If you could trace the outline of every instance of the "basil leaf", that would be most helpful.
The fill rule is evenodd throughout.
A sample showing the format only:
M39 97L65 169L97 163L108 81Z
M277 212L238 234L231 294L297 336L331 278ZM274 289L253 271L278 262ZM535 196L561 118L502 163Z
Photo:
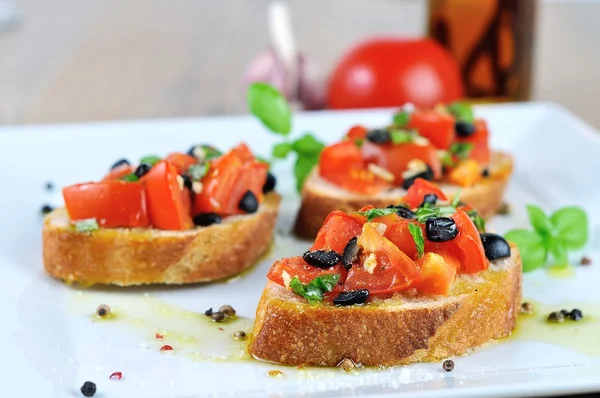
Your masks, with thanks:
M205 160L211 160L220 157L223 153L218 149L210 145L207 144L203 144L200 146L202 150L204 155L203 158Z
M340 276L339 274L327 274L315 278L309 283L305 285L300 281L298 277L294 277L290 282L290 286L295 293L306 299L311 306L323 300L323 294L326 292L331 292L339 280Z
M445 217L454 214L455 208L450 206L442 206L440 207L422 207L417 209L416 213L417 221L421 223L425 223L428 218L435 217Z
M292 144L292 149L300 155L316 156L320 155L321 152L325 145L316 139L312 134L306 133L305 135L295 140Z
M273 147L272 154L274 158L284 159L289 154L292 149L292 144L287 142L283 142L277 144Z
M467 212L467 214L473 222L479 232L485 232L485 220L474 210L470 210L472 211Z
M197 181L199 180L207 174L209 167L208 161L204 163L200 163L196 164L190 166L188 170L188 174L192 180Z
M295 164L294 168L294 172L297 182L297 188L298 192L301 192L302 187L307 177L313 169L318 163L319 159L319 155L313 156L305 156L298 154Z
M393 124L395 127L399 127L401 128L405 126L409 123L411 116L412 115L408 112L404 111L400 111L393 115Z
M359 148L363 148L362 147L364 143L364 139L360 138L356 138L354 141L356 146Z
M247 94L247 101L251 113L257 117L265 126L273 132L286 136L291 132L291 109L285 97L275 88L265 83L258 82L250 85Z
M565 242L559 239L549 236L547 239L547 245L549 253L551 254L554 260L554 265L561 267L567 266L569 265L566 245Z
M305 297L306 293L306 286L300 282L299 278L297 277L293 277L289 285L295 293L303 297Z
M470 104L463 102L455 102L448 105L447 108L448 110L455 118L465 122L473 123L475 119L472 107Z
M147 155L149 156L145 156L140 159L140 163L143 163L153 166L161 160L161 159L159 156L155 155Z
M391 214L396 213L397 210L393 208L375 208L362 212L356 212L359 214L366 217L367 218L367 222L369 222L378 217L385 216Z
M408 226L409 231L411 234L415 243L418 253L418 257L420 258L423 256L424 252L424 237L422 233L422 230L419 225L418 225L414 223L409 223Z
M547 249L543 238L539 235L536 232L522 229L516 229L508 232L504 235L506 240L514 242L519 249L523 264L523 271L526 272L531 271L540 267L545 264L547 257Z
M94 217L89 219L79 220L73 222L76 231L81 232L90 232L95 231L99 229L99 225Z
M576 250L581 248L587 243L589 224L587 214L581 208L574 206L568 206L560 209L553 213L550 218L555 236L564 242L567 248Z
M549 235L552 233L553 226L550 220L541 208L535 205L530 204L526 206L529 220L533 227L536 232L544 236Z
M327 274L318 277L312 280L309 284L309 286L312 285L316 286L326 292L331 292L334 288L337 283L338 283L340 276L339 274Z
M457 190L456 194L455 194L451 203L451 205L454 209L455 208L459 205L462 188L459 187Z
M450 153L456 156L460 159L467 159L470 154L474 146L472 143L454 143L450 148Z
M454 165L454 161L449 151L439 151L438 155L443 166L448 167L453 167Z
M134 173L130 173L130 174L124 176L120 178L122 180L126 182L135 182L139 181L139 179Z
M413 142L414 139L413 134L408 131L402 130L391 130L390 133L391 140L393 144L397 144L408 143Z

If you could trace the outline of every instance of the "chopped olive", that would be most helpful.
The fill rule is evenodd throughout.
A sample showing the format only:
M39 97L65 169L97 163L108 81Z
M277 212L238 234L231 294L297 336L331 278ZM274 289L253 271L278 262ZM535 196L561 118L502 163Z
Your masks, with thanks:
M393 208L396 209L396 214L405 219L414 219L416 218L416 214L408 208L404 206L400 205L393 206Z
M209 226L214 224L218 224L222 222L222 220L221 216L215 213L200 213L193 217L193 221L196 226Z
M548 317L547 319L549 322L558 323L564 322L564 316L561 311L557 311L555 312L551 312Z
M428 241L429 240L432 242L444 242L449 241L455 238L458 234L458 230L455 222L452 218L444 217L431 217L426 220L426 226L425 230Z
M188 189L191 190L192 190L192 179L186 174L182 174L184 175L181 175L183 182L183 186Z
M272 173L268 172L267 175L266 180L261 191L265 194L270 192L273 191L276 185L276 178Z
M112 170L121 166L126 165L130 165L130 162L126 159L121 159L117 161L111 166L111 170Z
M224 314L220 312L213 312L211 315L211 317L212 321L217 322L222 322L225 318L225 314Z
M369 291L366 289L362 289L358 290L345 292L341 292L338 296L333 299L334 304L337 306L348 306L358 304L364 304L369 296Z
M570 313L569 315L570 319L574 321L578 321L582 319L583 318L583 314L581 310L577 309L573 309Z
M101 317L105 317L109 315L110 315L111 310L109 306L105 304L101 304L97 307L96 312L97 316Z
M236 340L245 340L247 337L247 333L242 330L238 330L240 331L236 331L233 336Z
M304 253L303 257L306 262L310 265L323 269L333 267L341 261L341 256L337 252L329 250L317 250L313 251L308 251Z
M506 240L502 236L490 233L482 233L480 235L486 256L490 261L511 256L511 251L510 246Z
M468 137L474 134L476 130L474 124L467 122L459 120L455 122L455 130L457 135L461 137Z
M481 174L483 178L488 178L490 176L490 172L488 168L485 168L483 169Z
M434 176L433 173L432 169L428 166L427 165L427 170L424 171L411 176L411 177L404 179L404 180L402 185L403 189L408 190L414 183L417 178L422 178L428 181L432 181Z
M213 312L213 310L214 309L210 308L204 312L204 315L207 316L212 316Z
M240 201L238 207L239 209L248 213L255 213L258 209L259 205L258 200L254 193L248 189Z
M453 360L445 360L442 366L445 371L449 372L453 371L455 365Z
M367 140L373 143L378 144L385 144L390 142L391 140L391 136L389 131L385 129L372 129L367 132Z
M228 317L232 317L236 315L236 312L234 308L230 305L223 305L219 308L219 312L223 313L224 314Z
M436 202L437 204L438 196L435 194L426 194L423 199L422 203L418 206L421 207L427 207L427 205L435 206Z
M357 244L357 237L352 237L349 241L345 247L342 258L342 264L346 270L350 270L353 264L357 259L359 248Z
M53 211L53 207L50 207L52 206L46 204L42 206L41 211L42 215L44 215L48 214Z
M143 176L149 172L152 166L146 163L141 163L136 169L134 172L135 176L139 178L143 177Z
M96 387L95 383L88 381L87 381L81 386L80 390L83 395L87 397L93 397L96 392Z

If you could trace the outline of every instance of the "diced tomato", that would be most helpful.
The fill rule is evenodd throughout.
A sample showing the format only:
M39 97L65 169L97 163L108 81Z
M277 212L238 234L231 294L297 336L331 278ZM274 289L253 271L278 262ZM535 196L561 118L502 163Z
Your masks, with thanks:
M387 239L370 223L366 223L358 240L358 244L363 250L361 256L361 265L355 265L349 271L343 288L349 291L367 288L372 295L392 293L403 290L417 283L421 278L421 274L415 263L393 243Z
M292 257L279 260L272 266L267 275L267 278L276 283L282 286L285 286L283 275L284 270L288 274L290 278L298 277L301 282L305 284L309 283L316 277L329 274L340 274L340 278L338 282L338 287L334 291L340 290L340 284L345 281L347 272L342 265L337 265L328 269L321 269L307 264L302 257Z
M72 221L94 218L101 227L113 228L122 227L148 227L149 223L146 207L146 197L143 185L137 182L109 181L79 184L66 187L62 191L68 213Z
M475 126L475 133L469 137L457 137L458 142L473 143L473 148L469 154L469 158L475 160L483 165L489 164L491 156L489 145L489 134L486 122L480 119L476 119L474 124Z
M232 214L243 214L244 212L239 209L239 202L247 191L251 191L256 197L261 204L263 197L262 189L265 183L269 166L265 163L257 161L252 161L243 165L238 178L231 190L229 203L225 208Z
M447 295L449 291L457 271L455 266L447 263L444 257L438 254L429 252L425 254L422 258L417 261L417 264L420 268L422 274L422 278L415 286L418 292L439 295Z
M467 214L462 209L457 209L452 216L456 224L458 231L457 237L449 241L438 243L425 240L425 252L434 252L455 257L460 263L460 271L464 273L476 273L487 269L489 265L489 261L487 260L479 234L476 227Z
M437 186L430 182L421 178L417 178L413 184L408 190L404 200L407 204L409 208L415 208L419 206L422 202L425 195L429 194L433 194L437 195L439 200L448 200L444 194Z
M388 182L377 176L367 169L367 165L362 156L360 148L352 141L343 141L324 148L321 154L319 165L319 174L325 179L340 187L356 192L366 194L375 194L389 186Z
M104 177L102 181L109 181L118 180L134 172L136 168L135 166L131 165L124 164L122 165L117 167L113 169Z
M455 135L455 120L453 116L435 111L436 110L416 109L411 115L407 128L412 129L416 129L420 135L430 140L430 141L436 148L446 150L451 146Z
M377 217L371 220L375 223L380 223L386 225L386 228L388 228L395 223L403 219L398 215L399 214L394 213L383 216Z
M202 179L203 189L201 193L195 196L194 205L194 213L217 213L223 215L232 214L237 211L237 206L233 209L229 208L231 199L230 194L243 168L243 164L240 158L231 152L229 152L212 161L208 174Z
M322 226L318 232L314 243L310 250L332 250L338 253L342 254L349 240L361 234L362 228L362 224L355 218L341 211L337 210L330 213L325 220Z
M195 157L187 154L175 152L168 155L165 159L167 161L176 167L179 173L182 174L186 173L192 165L196 164L199 161Z
M352 140L362 139L366 139L368 129L365 127L361 125L357 125L353 126L349 131L348 130L347 137Z
M453 184L464 187L468 187L473 185L479 181L482 177L482 166L476 160L472 159L466 159L461 161L449 172L448 177L448 181Z
M441 178L442 174L442 166L436 148L432 145L418 145L413 143L377 145L367 141L361 147L362 158L368 163L374 163L391 172L395 176L394 184L401 185L404 180L402 174L408 170L409 162L416 159L423 161L432 169L435 179Z
M243 162L250 162L255 160L255 158L248 146L244 143L242 143L232 149L231 148L231 152L237 156Z
M191 193L189 189L184 187L184 188L181 192L182 201L184 212L191 215L192 213L192 197Z
M416 245L408 227L411 222L417 224L422 228L422 224L417 223L416 220L401 219L400 217L394 224L388 226L383 236L392 242L403 252L412 259L417 259L417 250ZM423 228L423 236L425 233Z
M146 191L148 212L151 224L158 229L169 230L185 230L193 227L193 223L189 211L186 207L186 202L183 197L184 190L180 185L178 181L179 173L177 167L165 160L163 160L154 165L148 173L142 178Z

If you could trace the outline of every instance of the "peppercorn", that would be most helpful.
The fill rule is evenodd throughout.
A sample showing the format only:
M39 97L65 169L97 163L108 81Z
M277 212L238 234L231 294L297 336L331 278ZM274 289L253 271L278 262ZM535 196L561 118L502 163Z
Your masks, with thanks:
M99 317L105 317L109 315L110 315L111 310L109 306L105 304L99 304L96 310L96 315Z
M559 311L554 311L556 312L551 312L548 316L547 321L554 323L559 323L564 322L564 317L563 313Z
M564 318L565 317L569 317L570 313L570 311L565 309L561 309L561 311L560 311Z
M212 316L213 312L213 310L214 309L210 308L204 312L204 315L207 316Z
M87 397L92 397L96 392L96 387L95 383L88 381L86 381L82 386L80 390L83 395Z
M49 204L48 206L47 204L42 206L41 211L42 215L44 215L48 214L53 211L53 209Z
M442 366L445 371L449 372L453 371L455 365L453 361L454 360L445 360Z
M525 302L521 304L521 308L520 312L524 314L531 314L534 312L534 308L532 304L528 302Z
M510 205L506 202L502 202L498 209L497 209L496 213L500 215L506 215L510 214L511 210L511 209Z
M574 321L578 321L582 319L583 317L582 311L578 309L573 309L570 313L569 315L570 319Z
M337 365L337 367L347 372L353 370L356 366L355 362L350 358L348 357L344 357Z
M236 331L233 336L236 340L244 340L247 338L247 334L242 330L238 331Z
M592 260L588 257L584 257L586 256L582 257L580 264L586 266L591 264L592 262Z
M50 192L54 190L54 184L52 182L48 181L45 185L45 189Z
M225 318L225 314L221 312L213 312L211 316L212 321L217 322L222 322Z
M236 311L235 310L232 306L228 305L223 305L219 308L219 312L223 313L224 315L228 317L232 317L236 315Z

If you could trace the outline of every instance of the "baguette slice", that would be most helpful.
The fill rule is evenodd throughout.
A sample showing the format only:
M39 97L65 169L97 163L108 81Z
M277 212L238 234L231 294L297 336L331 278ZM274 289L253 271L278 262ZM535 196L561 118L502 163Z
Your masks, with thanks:
M406 193L404 189L398 188L373 196L354 193L332 184L320 177L315 168L306 180L303 186L301 207L295 222L295 233L300 237L308 239L314 238L329 213L334 210L341 210L345 212L355 211L365 206L384 207L391 204L398 204ZM512 172L513 160L511 156L504 153L494 152L492 158L489 169L490 173L489 177L470 187L462 189L460 197L462 201L471 205L485 220L493 216L501 205L505 188ZM439 186L451 201L457 190L457 186L443 184Z
M257 213L225 218L222 224L185 231L170 231L151 229L127 229L123 228L103 229L89 233L79 233L71 227L65 208L57 209L45 217L43 232L43 259L46 272L62 281L86 284L111 284L123 286L159 283L168 284L182 284L212 281L235 275L254 263L270 246L278 212L280 198L275 192L266 195Z
M307 301L281 286L269 281L266 286L258 306L252 341L249 350L255 359L290 365L323 366L334 366L346 357L368 366L387 366L419 362L430 362L467 353L490 340L509 335L514 328L520 307L522 278L521 259L516 247L511 245L512 257L492 262L489 269L474 275L461 275L454 281L449 296L411 296L407 293L397 294L390 299L374 301L361 306L336 307L332 305L320 304L311 307Z

